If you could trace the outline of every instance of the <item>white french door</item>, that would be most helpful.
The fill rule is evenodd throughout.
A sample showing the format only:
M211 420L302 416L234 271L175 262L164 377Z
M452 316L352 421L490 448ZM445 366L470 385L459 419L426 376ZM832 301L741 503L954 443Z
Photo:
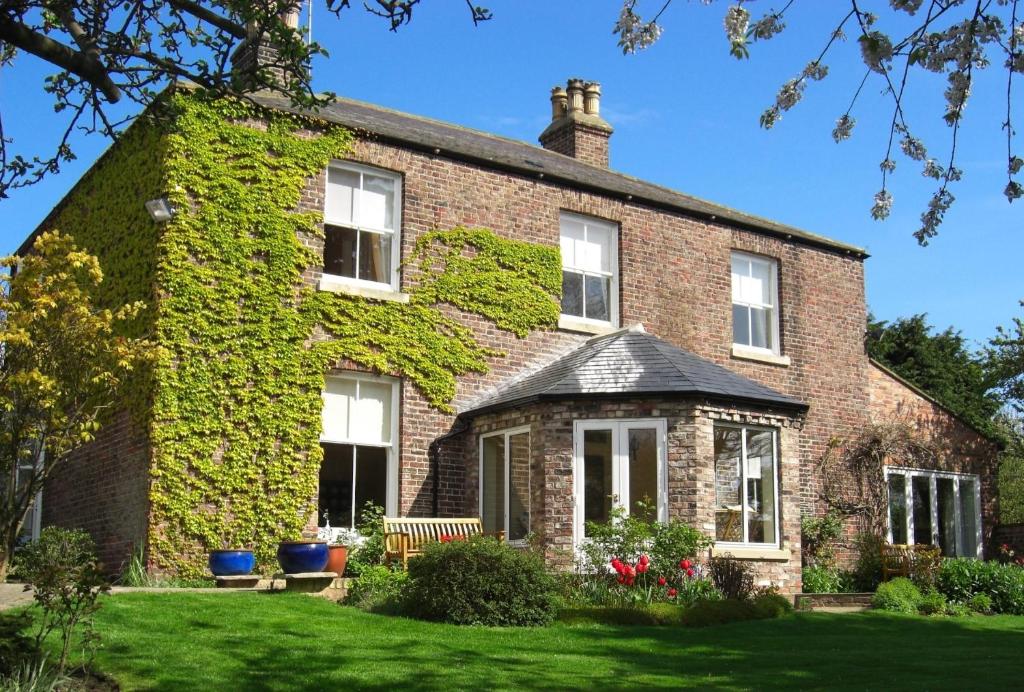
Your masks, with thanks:
M580 420L574 422L574 477L574 545L586 538L586 523L591 522L608 522L614 507L623 507L627 513L635 512L645 505L651 509L651 519L667 521L667 428L665 419L643 419L639 420Z

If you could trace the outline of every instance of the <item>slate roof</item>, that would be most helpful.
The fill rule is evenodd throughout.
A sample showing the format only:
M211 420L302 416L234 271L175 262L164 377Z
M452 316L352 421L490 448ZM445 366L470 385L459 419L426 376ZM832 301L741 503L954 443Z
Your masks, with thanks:
M492 411L514 407L538 401L587 397L664 396L699 395L725 400L766 405L806 411L806 404L637 329L625 329L589 340L580 347L539 370L500 389L497 394L481 401L461 415L469 417Z
M748 214L656 185L523 142L358 101L338 97L335 102L313 113L294 108L287 99L265 94L255 94L253 100L267 107L317 117L430 153L450 156L493 167L565 183L671 211L707 219L727 221L752 230L863 258L868 256L864 249L800 229Z

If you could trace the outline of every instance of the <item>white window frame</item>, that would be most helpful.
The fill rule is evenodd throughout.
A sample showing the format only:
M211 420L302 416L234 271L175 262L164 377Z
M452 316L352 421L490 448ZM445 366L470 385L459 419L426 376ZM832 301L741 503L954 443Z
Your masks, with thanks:
M379 282L331 274L326 271L326 259L324 259L324 270L321 281L328 287L336 286L343 287L348 286L373 290L385 290L391 292L398 292L400 288L400 273L402 229L402 218L401 214L403 187L402 176L396 172L346 161L332 161L329 165L329 169L337 169L358 173L360 177L360 190L363 186L363 175L367 173L392 179L395 185L393 203L394 230L354 224L349 220L344 221L332 219L327 215L327 200L330 195L329 171L325 174L324 203L324 234L326 244L327 225L357 230L357 244L356 263L358 268L359 260L359 232L391 235L391 274L389 282ZM353 217L358 219L358 203L359 195L354 195L353 200Z
M510 528L510 491L511 487L510 468L510 457L511 447L509 443L509 438L516 435L528 434L528 448L530 452L529 472L527 482L527 494L528 534L532 529L532 436L530 426L520 426L489 433L480 436L479 445L479 463L478 502L480 518L483 522L484 506L484 475L483 471L484 449L484 443L486 439L494 437L504 437L504 443L504 517L503 526L507 543L514 545L526 545L526 539L509 540Z
M356 510L355 501L355 451L357 447L378 447L387 449L387 465L386 476L387 480L385 512L388 516L396 516L398 512L398 472L400 447L399 440L399 401L401 381L397 379L360 373L329 374L326 380L348 380L356 382L356 397L358 401L360 382L369 382L391 384L390 405L390 443L371 443L349 439L331 438L321 432L319 443L353 445L353 467L352 500L353 522ZM322 521L322 517L317 516L318 526ZM347 424L346 429L351 430Z
M721 422L716 422L712 428L728 428L741 430L740 484L741 490L741 509L742 541L715 541L714 546L721 548L779 548L782 543L782 518L780 514L780 477L781 467L779 437L779 430L773 427ZM747 518L748 499L747 476L747 431L772 432L774 498L775 542L749 542L749 528ZM717 470L714 465L718 462L713 453L712 466L716 486L715 490L717 494ZM713 507L717 510L718 502L716 494ZM717 523L715 529L717 535Z
M937 479L946 478L954 480L955 532L955 551L957 557L973 557L982 558L984 545L981 507L980 476L975 474L884 466L884 479L886 491L886 539L892 545L892 528L890 520L889 489L889 475L900 475L905 477L904 490L904 508L906 515L906 532L908 545L915 545L912 488L912 477L929 477L929 492L931 532L931 545L939 546L938 505ZM960 480L971 480L974 484L976 555L965 555L961 543L961 521Z
M657 465L658 496L656 500L658 521L666 522L668 518L667 457L667 420L663 418L633 419L616 419L575 420L573 424L573 493L574 497L573 544L578 547L584 539L584 506L585 494L582 490L585 476L584 467L584 432L590 430L612 430L612 485L613 507L623 507L628 515L632 503L629 494L629 472L628 449L623 450L628 444L628 434L623 434L630 429L655 429L656 435L658 460Z
M773 348L766 348L732 341L734 347L738 349L779 356L781 355L779 294L778 287L778 274L779 262L775 258L734 250L730 254L730 314L734 305L740 305L747 308L751 307L770 310L769 328L771 332L770 337ZM732 300L732 262L735 258L754 264L768 265L770 272L770 296L771 304L745 302ZM747 329L752 341L753 331L749 308L747 314L748 322ZM735 325L730 323L734 336L735 332Z
M619 324L619 274L618 225L610 221L571 212L562 211L559 216L560 232L559 238L561 247L561 224L563 219L571 219L584 224L584 230L585 238L590 226L601 227L609 236L609 252L610 272L577 269L576 267L566 266L564 257L562 261L562 270L584 276L584 313L585 309L585 276L595 276L603 278L610 278L609 289L609 320L601 320L580 316L561 313L562 319L568 324L588 325L595 327L614 327Z

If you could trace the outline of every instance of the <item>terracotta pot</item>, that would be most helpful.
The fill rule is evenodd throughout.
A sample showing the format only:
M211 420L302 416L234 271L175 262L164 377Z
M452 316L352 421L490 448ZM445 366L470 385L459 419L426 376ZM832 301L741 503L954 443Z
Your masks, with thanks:
M348 552L347 546L343 545L332 545L328 547L328 560L325 571L334 572L341 578L344 574L347 562Z

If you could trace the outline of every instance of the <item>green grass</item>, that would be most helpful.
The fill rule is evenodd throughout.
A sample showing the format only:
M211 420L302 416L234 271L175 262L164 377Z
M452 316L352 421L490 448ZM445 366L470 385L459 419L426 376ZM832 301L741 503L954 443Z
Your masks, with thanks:
M819 688L838 689L1002 689L1019 685L1020 653L1024 648L1024 617L926 618L877 613L835 615L818 613L705 628L581 625L558 624L541 630L457 627L368 614L303 595L142 593L106 597L97 618L102 641L95 666L121 683L124 690L239 690L378 689L693 687L727 689Z

